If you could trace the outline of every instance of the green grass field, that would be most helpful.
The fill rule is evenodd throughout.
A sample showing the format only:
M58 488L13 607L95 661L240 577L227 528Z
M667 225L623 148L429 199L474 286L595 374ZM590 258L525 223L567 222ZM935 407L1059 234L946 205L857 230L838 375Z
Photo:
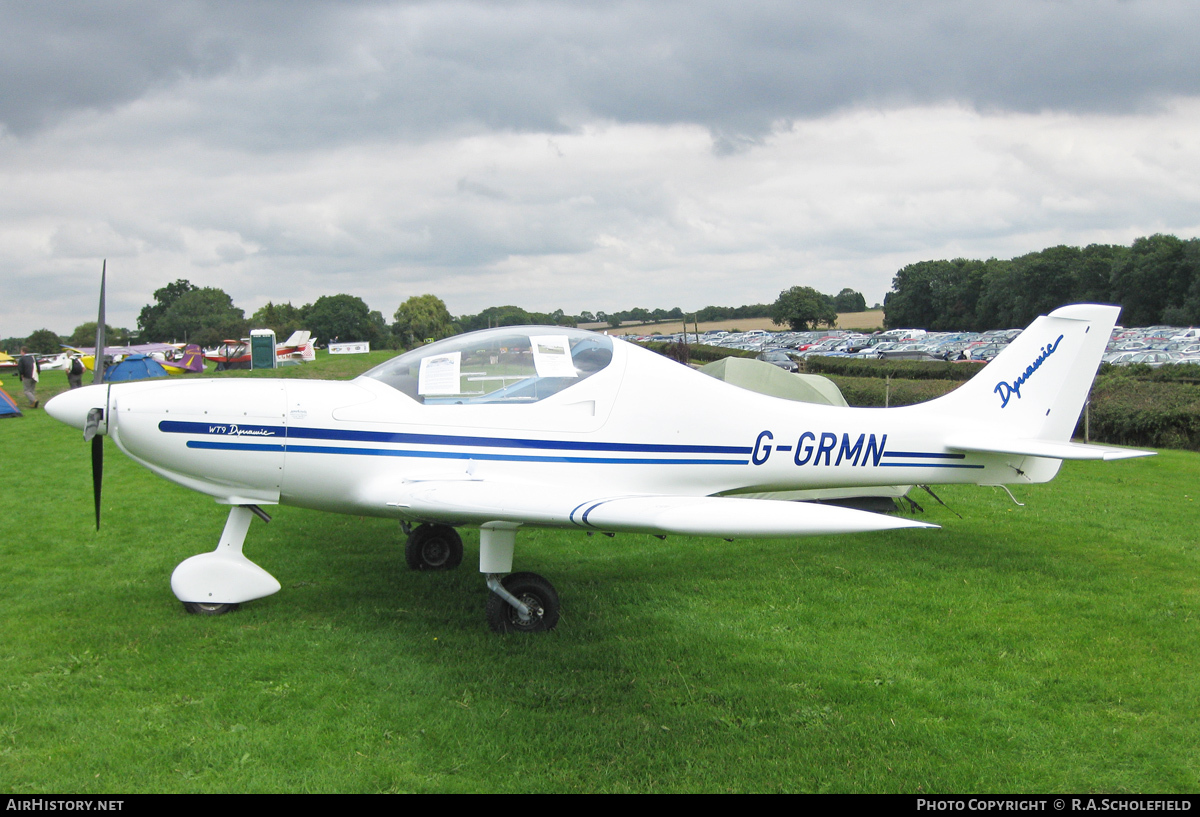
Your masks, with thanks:
M274 507L272 524L253 523L245 551L283 583L283 591L223 617L189 617L171 594L168 577L178 561L215 547L227 509L156 477L107 446L103 528L94 531L88 451L79 434L38 411L0 422L0 493L6 513L0 548L0 791L32 793L181 792L405 792L461 791L1194 792L1200 789L1200 500L1200 454L1166 451L1158 457L1107 464L1068 463L1053 484L1016 490L1022 509L991 488L935 488L953 512L914 492L939 530L759 542L526 531L519 536L516 567L550 577L563 597L563 620L553 633L531 637L492 635L482 617L487 591L476 570L478 533L467 531L464 567L441 575L407 571L398 526L384 521ZM311 375L332 364L345 376L368 361L341 359L288 373ZM48 373L42 395L62 386ZM3 385L23 404L14 378Z

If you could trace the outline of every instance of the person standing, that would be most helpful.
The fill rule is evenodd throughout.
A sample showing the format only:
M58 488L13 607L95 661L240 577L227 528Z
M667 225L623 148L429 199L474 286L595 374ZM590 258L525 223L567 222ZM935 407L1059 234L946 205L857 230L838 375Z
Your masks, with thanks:
M24 394L32 409L38 408L38 401L36 395L36 388L39 378L40 369L35 356L28 353L28 348L22 345L18 365L18 372L24 388Z
M68 385L71 390L82 387L82 376L85 369L79 355L72 355L69 359L67 370Z

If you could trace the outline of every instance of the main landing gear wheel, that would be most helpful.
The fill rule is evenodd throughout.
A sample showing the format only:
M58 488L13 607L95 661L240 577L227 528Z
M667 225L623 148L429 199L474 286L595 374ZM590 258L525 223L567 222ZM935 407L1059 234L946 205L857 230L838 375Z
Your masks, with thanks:
M408 538L405 548L405 555L408 566L414 570L450 570L459 567L463 554L463 544L460 536L456 530L450 526L425 523L414 529Z
M508 575L501 580L502 587L529 608L530 615L523 618L521 612L495 593L489 593L486 609L486 617L492 630L499 633L516 632L540 632L552 630L559 621L560 603L557 593L549 581L535 573L522 572Z
M212 616L225 614L237 610L240 605L233 603L183 602L184 610L190 614Z

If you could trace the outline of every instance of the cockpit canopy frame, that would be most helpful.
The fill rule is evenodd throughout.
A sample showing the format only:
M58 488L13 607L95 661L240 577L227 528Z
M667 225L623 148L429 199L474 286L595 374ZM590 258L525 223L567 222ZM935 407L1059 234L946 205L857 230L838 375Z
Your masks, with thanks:
M362 375L388 385L416 401L428 405L533 404L573 386L609 366L613 357L612 340L607 336L567 327L523 326L506 326L455 336L409 351L370 370Z

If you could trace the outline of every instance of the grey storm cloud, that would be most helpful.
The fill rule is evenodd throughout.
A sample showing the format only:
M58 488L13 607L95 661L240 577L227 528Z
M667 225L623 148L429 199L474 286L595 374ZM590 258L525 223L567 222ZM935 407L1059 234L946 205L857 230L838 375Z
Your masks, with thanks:
M1200 116L1200 77L1190 51L1200 14L1195 0L1051 0L864 2L437 0L74 0L68 3L0 2L0 289L0 335L25 334L43 324L65 331L91 317L96 269L108 258L110 316L130 327L155 289L177 278L226 289L248 313L268 300L300 304L339 291L360 295L386 314L412 293L436 292L460 315L503 302L545 311L760 302L799 282L834 292L847 285L878 301L896 269L921 258L1020 254L1058 243L1122 242L1160 230L1192 235L1200 224L1200 162L1193 147Z
M577 123L598 117L618 122L704 124L728 147L768 132L777 122L820 116L842 107L951 103L1013 111L1131 112L1155 106L1165 98L1200 92L1190 48L1200 12L1192 2L1055 2L1024 0L1001 3L906 2L647 3L455 2L156 2L41 4L8 3L0 7L0 120L12 134L28 134L81 110L105 110L191 83L208 82L204 96L228 104L201 108L210 131L265 128L277 140L360 138L366 133L415 138L456 129L569 130Z

